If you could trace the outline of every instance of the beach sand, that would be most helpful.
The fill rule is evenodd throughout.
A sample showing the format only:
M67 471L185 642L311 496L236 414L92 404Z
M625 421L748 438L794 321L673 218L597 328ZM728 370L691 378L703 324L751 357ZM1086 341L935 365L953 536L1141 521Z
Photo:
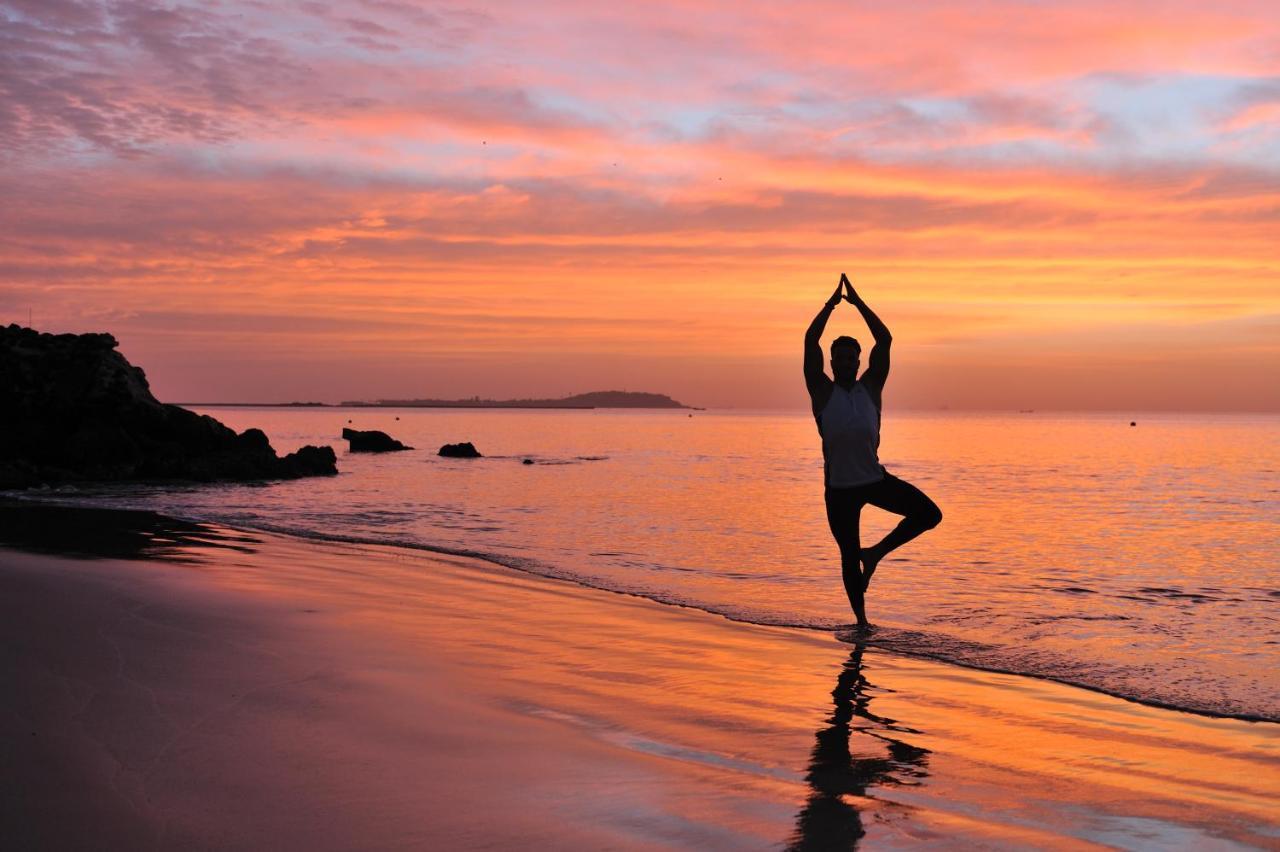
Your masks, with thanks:
M171 522L148 514L0 508L0 674L0 846L7 849L136 849L795 848L963 847L1280 848L1280 726L1165 711L1046 681L977 671L845 645L823 632L751 626L691 610L529 575L481 561L385 547L338 544Z

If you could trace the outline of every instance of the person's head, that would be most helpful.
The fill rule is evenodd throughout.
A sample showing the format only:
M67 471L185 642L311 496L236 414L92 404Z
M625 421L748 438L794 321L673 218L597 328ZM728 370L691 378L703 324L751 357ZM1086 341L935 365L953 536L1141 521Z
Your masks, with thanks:
M857 340L848 336L840 336L833 341L830 348L830 359L834 380L838 383L850 382L856 380L860 359L861 347Z

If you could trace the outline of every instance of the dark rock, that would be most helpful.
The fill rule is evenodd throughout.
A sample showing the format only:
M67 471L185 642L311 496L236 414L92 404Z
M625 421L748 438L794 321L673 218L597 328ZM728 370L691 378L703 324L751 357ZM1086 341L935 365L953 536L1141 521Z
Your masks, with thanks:
M343 428L341 437L349 442L350 452L384 452L408 450L414 449L390 437L387 433L376 430L363 431Z
M239 435L212 417L160 402L151 394L144 372L127 361L117 350L117 341L109 334L53 335L11 325L0 330L0 488L24 488L42 484L100 480L250 480L336 474L336 457L330 447L308 447L280 459L261 430L249 429Z
M453 444L447 444L441 447L438 453L439 456L462 458L478 458L482 456L476 449L472 443L468 442Z
M522 464L527 465L533 465L534 461L531 459L527 458L523 460Z
M324 446L306 445L296 451L285 456L281 461L292 477L301 477L336 473L336 455L332 447Z

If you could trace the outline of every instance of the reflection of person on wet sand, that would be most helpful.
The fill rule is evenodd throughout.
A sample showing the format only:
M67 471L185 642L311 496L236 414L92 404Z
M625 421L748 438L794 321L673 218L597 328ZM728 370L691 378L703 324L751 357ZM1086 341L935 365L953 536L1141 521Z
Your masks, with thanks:
M823 443L825 498L829 525L840 549L844 585L860 631L870 630L865 611L865 593L879 562L890 552L940 523L942 516L937 506L919 489L887 472L877 458L883 391L889 371L891 336L886 326L857 294L843 272L835 291L810 325L805 336L804 373L813 411ZM831 364L834 380L825 374L820 340L831 313L843 298L857 307L875 339L865 373L857 378L861 348L856 338L838 336L831 345ZM860 547L859 524L861 509L867 503L904 517L878 544L865 548Z
M925 776L929 751L896 738L893 733L909 731L894 720L870 712L871 688L862 672L863 648L855 648L843 666L833 691L834 711L828 720L829 726L818 731L806 777L811 789L808 800L798 816L795 836L788 850L814 850L851 849L865 833L859 809L849 798L866 798L868 788L880 785L917 784ZM884 755L855 757L851 739L854 730L867 736L861 748L884 749Z

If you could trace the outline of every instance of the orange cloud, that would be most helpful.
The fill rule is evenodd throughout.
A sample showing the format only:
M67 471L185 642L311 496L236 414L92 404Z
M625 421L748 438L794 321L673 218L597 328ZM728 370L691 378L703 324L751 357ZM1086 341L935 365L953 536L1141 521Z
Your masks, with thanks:
M54 330L113 330L165 397L193 400L557 394L628 383L709 405L802 405L797 339L841 269L851 273L900 340L894 404L931 407L964 377L982 379L976 405L1047 407L1028 367L1053 375L1059 407L1190 405L1176 375L1208 376L1186 352L1208 348L1233 378L1202 398L1219 407L1276 407L1280 179L1256 142L1274 125L1275 26L1261 4L1130 6L1103 4L915 4L867 9L817 2L793 7L660 3L585 14L577 4L547 3L479 15L380 0L307 6L287 13L252 4L66 3L11 3L0 37L0 157L0 318Z

